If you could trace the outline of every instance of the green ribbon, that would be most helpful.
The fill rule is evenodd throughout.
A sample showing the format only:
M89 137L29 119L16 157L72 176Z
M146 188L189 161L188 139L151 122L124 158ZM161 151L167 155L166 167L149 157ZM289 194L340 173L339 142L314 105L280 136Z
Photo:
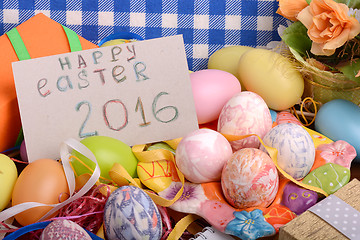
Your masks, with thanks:
M14 49L17 56L20 61L23 60L31 59L31 58L21 37L17 29L15 28L12 29L6 33Z
M24 60L31 59L30 55L17 29L15 27L6 33L12 45L19 60L20 61ZM80 42L79 37L74 31L62 25L60 26L62 26L67 37L71 52L79 51L83 50ZM16 141L15 146L20 146L24 138L23 135L23 130L21 127L18 137Z
M63 28L68 39L69 44L71 52L80 51L82 50L82 48L78 35L72 30L62 25Z

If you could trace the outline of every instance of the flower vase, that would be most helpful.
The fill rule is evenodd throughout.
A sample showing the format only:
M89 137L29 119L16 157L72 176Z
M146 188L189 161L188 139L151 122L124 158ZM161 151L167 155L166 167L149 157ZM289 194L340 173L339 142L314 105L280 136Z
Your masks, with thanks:
M352 102L356 104L356 105L360 105L360 83L355 82L348 79L344 74L340 73L335 73L328 71L321 70L311 65L302 58L298 52L293 49L289 48L291 53L300 64L300 72L302 73L304 80L304 91L303 98L310 97L316 101L320 103L320 105L335 99L344 99Z

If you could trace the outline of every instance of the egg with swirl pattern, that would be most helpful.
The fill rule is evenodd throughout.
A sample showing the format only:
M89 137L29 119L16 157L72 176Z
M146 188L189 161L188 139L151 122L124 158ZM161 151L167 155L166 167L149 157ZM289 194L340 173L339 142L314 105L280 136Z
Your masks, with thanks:
M309 172L311 168L314 163L315 157L315 147L312 139L310 135L303 127L293 123L284 123L274 127L264 136L263 140L266 145L277 149L278 151L277 158L278 166L295 179L299 180L305 177ZM262 145L260 149L266 151Z

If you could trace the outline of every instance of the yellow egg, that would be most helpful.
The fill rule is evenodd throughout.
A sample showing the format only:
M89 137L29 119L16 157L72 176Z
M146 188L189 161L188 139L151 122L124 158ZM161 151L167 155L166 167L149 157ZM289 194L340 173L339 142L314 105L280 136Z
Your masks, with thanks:
M0 154L0 207L0 211L1 211L6 207L7 207L10 202L14 186L17 179L17 169L13 161L7 156L3 154Z
M246 46L229 46L218 50L212 54L209 58L208 65L208 69L216 69L228 72L232 74L240 81L242 91L243 90L245 90L244 85L242 82L238 73L238 63L241 57L245 52L254 48Z
M290 61L289 59L275 52L264 49L256 49L245 52L239 60L238 71L241 79L246 89L256 93L264 99L269 108L279 111L287 109L293 106L300 101L304 90L304 81L301 74Z
M64 171L62 165L57 161L50 159L39 159L26 166L20 174L15 184L12 196L12 206L27 202L37 202L47 204L55 204L59 203L59 197L62 202L69 196L69 191ZM20 224L24 226L34 223L52 209L52 207L43 206L29 209L16 215L15 218ZM56 213L51 216L52 217L56 215Z

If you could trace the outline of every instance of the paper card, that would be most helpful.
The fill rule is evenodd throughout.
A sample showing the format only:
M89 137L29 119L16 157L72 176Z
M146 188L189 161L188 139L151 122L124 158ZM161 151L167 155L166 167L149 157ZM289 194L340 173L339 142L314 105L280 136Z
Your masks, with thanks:
M68 138L82 139L89 136L98 135L116 138L130 145L149 143L181 137L198 128L197 120L182 36L178 35L169 37L135 42L89 50L21 61L13 63L13 70L22 123L28 156L30 162L42 158L59 158L59 146L62 141Z

